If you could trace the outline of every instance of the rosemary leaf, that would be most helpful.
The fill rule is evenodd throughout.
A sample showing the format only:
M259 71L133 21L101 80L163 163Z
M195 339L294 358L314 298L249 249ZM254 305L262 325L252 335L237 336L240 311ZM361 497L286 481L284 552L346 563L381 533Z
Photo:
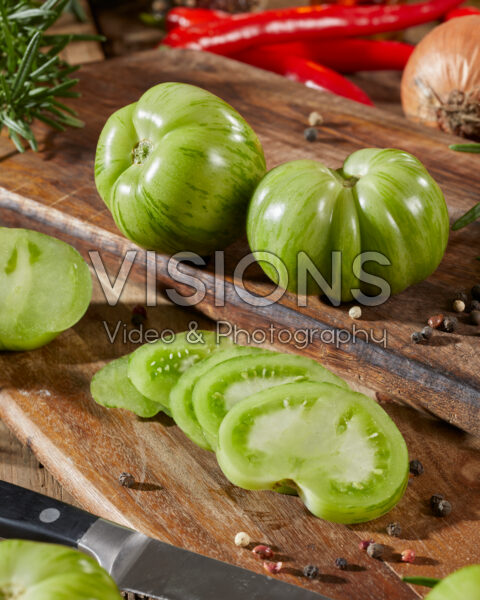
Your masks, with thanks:
M456 221L452 226L452 230L456 231L468 225L476 220L480 217L480 202L471 209Z

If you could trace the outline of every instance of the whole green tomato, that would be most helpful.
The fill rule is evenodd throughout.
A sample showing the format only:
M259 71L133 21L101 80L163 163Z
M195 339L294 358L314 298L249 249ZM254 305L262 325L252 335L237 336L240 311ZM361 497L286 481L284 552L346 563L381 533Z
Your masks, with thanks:
M252 198L247 217L247 233L252 252L266 252L260 264L271 279L290 290L302 294L326 293L326 285L316 273L317 281L304 273L317 269L331 288L327 294L334 303L356 299L368 303L367 296L376 296L381 288L385 298L427 278L439 265L448 241L449 221L445 199L439 187L419 160L405 152L393 149L365 149L353 153L338 171L312 160L301 160L285 163L272 170L262 179Z
M146 92L138 101L115 112L108 120L101 134L96 152L95 177L98 192L110 210L119 229L131 240L145 248L168 253L189 251L204 255L228 245L243 233L247 206L255 187L265 172L265 161L262 148L256 134L241 116L227 103L205 90L191 85L170 82L157 85Z
M107 572L102 569L95 560L78 551L57 545L15 540L0 541L0 599L5 600L121 600L121 596L116 585Z

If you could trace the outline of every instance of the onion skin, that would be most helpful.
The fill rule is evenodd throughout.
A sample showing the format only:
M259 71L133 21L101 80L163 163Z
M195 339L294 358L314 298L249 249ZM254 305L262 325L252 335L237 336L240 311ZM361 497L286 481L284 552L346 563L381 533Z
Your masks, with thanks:
M437 27L420 42L410 58L404 71L401 87L401 94L403 109L408 118L445 131L480 141L480 15L473 15L453 19Z

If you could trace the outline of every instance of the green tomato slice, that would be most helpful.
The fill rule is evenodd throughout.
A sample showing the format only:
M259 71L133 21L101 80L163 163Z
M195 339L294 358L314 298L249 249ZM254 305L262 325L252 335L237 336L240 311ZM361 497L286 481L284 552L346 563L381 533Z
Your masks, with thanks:
M216 350L221 346L216 343L216 333L209 331L189 331L176 334L174 339L170 344L160 340L154 343L144 345L130 355L128 370L128 376L130 380L140 393L152 401L162 406L162 410L169 409L169 401L170 391L177 382L180 376L190 367ZM223 337L222 345L232 343Z
M145 397L137 390L128 377L128 370L129 354L111 362L105 366L95 374L91 382L90 388L92 396L97 403L108 408L119 408L128 410L143 418L150 418L154 416L164 409L161 405Z
M263 390L286 383L305 380L334 383L340 386L348 387L346 383L317 362L309 358L297 355L275 353L259 357L257 355L234 358L221 363L213 368L198 380L193 390L192 395L194 410L209 445L215 449L218 442L218 431L223 419L229 410L239 402L252 395Z
M213 450L204 435L203 430L196 416L193 405L192 392L197 382L215 366L225 361L236 357L243 356L265 354L272 352L255 347L241 346L234 346L227 349L218 351L206 357L191 367L183 373L174 387L172 388L169 399L172 416L176 423L191 440L199 446L207 450Z
M10 540L0 542L0 600L121 600L121 596L116 585L110 576L93 559L78 551L61 546L25 541Z
M451 574L437 584L430 593L426 596L426 600L480 600L480 565L471 565L466 567L462 568Z
M35 231L0 227L0 350L31 350L42 346L79 321L88 308L92 293L92 284L89 268L79 253L71 246L57 239Z
M224 419L220 428L217 456L220 467L231 482L246 489L273 489L278 482L295 486L306 507L315 515L326 520L343 523L354 523L372 520L388 512L402 497L407 485L409 468L407 447L401 434L386 412L371 399L363 395L329 383L302 382L282 385L258 393L233 407Z

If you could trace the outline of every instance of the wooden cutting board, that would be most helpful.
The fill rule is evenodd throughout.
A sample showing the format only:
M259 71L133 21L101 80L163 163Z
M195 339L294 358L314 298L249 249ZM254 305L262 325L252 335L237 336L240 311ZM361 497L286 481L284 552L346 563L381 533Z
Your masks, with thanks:
M95 298L84 320L46 347L32 353L0 355L0 416L86 509L154 536L203 553L261 571L261 565L247 550L237 549L232 541L236 531L247 530L255 541L273 544L286 564L280 577L339 599L407 600L423 596L399 580L404 573L442 576L457 567L480 560L479 542L480 441L409 407L388 400L384 405L405 435L412 457L424 462L425 474L412 480L404 499L390 514L370 524L347 527L324 522L309 515L297 499L268 492L248 492L229 485L218 468L213 455L197 449L166 416L144 421L122 411L108 411L94 404L88 392L91 375L106 362L135 348L134 344L108 343L104 321L112 328L119 321L129 324L132 304L145 301L144 256L140 253L120 305L109 307L97 284ZM118 107L137 98L143 90L160 81L177 80L200 84L228 100L248 118L262 138L270 166L292 158L317 157L337 167L345 154L363 145L393 145L413 151L425 161L445 190L453 218L473 203L472 191L480 180L471 157L452 155L445 150L448 137L411 126L389 116L213 56L185 52L153 52L82 69L82 100L76 103L88 127L61 135L46 133L42 154L15 155L6 139L0 139L0 224L40 229L73 243L85 254L99 248L111 274L118 272L123 253L134 246L121 237L95 191L92 176L94 146L106 116ZM393 344L380 353L371 345L337 350L325 344L312 346L307 351L356 384L395 394L418 405L432 405L428 390L437 390L433 410L475 431L478 424L478 386L475 330L464 324L456 335L439 334L435 346L412 347L408 341L410 331L419 327L432 310L443 309L454 288L474 283L477 226L453 236L448 254L438 273L427 282L390 301L380 309L366 311L367 322L380 330L387 325ZM338 327L350 326L344 307L337 309L318 303L297 312L290 295L273 312L245 310L231 286L227 290L227 307L217 311L210 292L201 308L206 314L255 327L273 322L289 328L313 322ZM195 313L163 304L149 311L149 327L185 329L190 321L214 328ZM323 112L327 121L319 142L307 146L302 136L306 116L313 109ZM428 499L432 493L444 493L455 507L448 519L438 519L429 514ZM357 548L359 540L373 538L387 546L383 561L372 560ZM133 489L120 488L116 480L122 471L130 471L140 483ZM321 576L312 583L299 575L307 563L319 564ZM384 527L394 519L403 526L402 538L387 538ZM408 546L418 551L415 565L402 564L399 553ZM263 293L269 284L255 272L249 285ZM335 570L334 560L343 555L351 566L347 571ZM167 284L165 257L158 257L159 279ZM229 251L229 264L246 248L240 243Z

